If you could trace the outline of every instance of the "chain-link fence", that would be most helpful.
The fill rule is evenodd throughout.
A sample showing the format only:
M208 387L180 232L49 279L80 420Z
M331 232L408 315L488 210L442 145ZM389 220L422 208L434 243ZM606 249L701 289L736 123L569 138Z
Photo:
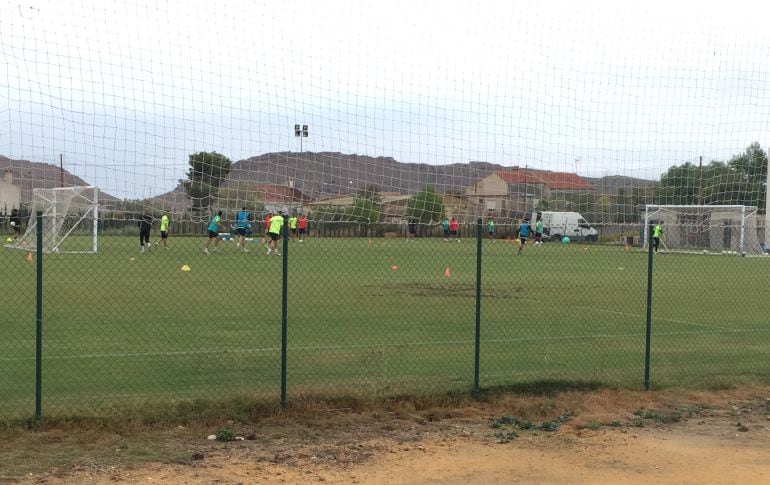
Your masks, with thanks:
M269 253L261 229L244 240L224 234L210 241L205 235L182 236L173 223L164 242L155 231L142 252L136 222L128 221L100 236L97 254L38 253L4 248L0 255L4 276L0 284L3 294L0 389L0 417L91 415L202 400L214 402L238 397L285 404L305 399L357 396L366 398L451 392L477 393L489 389L550 382L592 383L630 388L723 385L728 382L770 382L767 281L770 258L664 252L638 248L621 236L594 243L519 241L514 227L489 235L482 224L446 238L436 227L419 227L413 238L408 231L386 231L372 224L346 235L343 227L312 228L309 234L284 234Z

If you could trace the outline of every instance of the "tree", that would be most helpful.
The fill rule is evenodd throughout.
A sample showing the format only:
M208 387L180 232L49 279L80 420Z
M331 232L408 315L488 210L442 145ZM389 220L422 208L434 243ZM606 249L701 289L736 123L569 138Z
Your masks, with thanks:
M739 191L734 203L743 205L756 206L760 208L765 208L766 192L765 184L767 180L768 160L768 156L757 141L748 146L743 154L737 155L730 160L726 166L737 175L737 179L732 181L738 185Z
M372 199L357 197L355 200L354 205L348 209L348 220L355 222L362 222L371 223L378 222L379 218L379 205Z
M378 185L374 184L366 184L363 188L359 189L357 193L357 198L365 199L369 199L378 204L381 202L381 194L380 196L381 189Z
M668 170L661 178L659 190L659 203L667 205L685 205L698 204L699 168L691 163L688 162L680 166L672 166Z
M673 166L662 176L658 196L658 204L690 204L725 205L734 204L756 206L762 209L765 205L766 195L766 184L768 161L767 155L758 142L754 142L741 154L733 156L729 162L712 161L704 167L697 166L689 162L679 166Z
M440 221L444 215L444 209L443 198L435 192L435 188L431 185L426 185L424 189L416 194L407 201L406 213L409 218L415 218L419 223L426 224L434 223Z
M217 197L220 186L229 174L232 164L231 160L225 156L215 152L200 152L189 155L189 170L186 175L187 179L182 182L188 196L192 202L192 212L199 213L203 207L210 210L212 203Z

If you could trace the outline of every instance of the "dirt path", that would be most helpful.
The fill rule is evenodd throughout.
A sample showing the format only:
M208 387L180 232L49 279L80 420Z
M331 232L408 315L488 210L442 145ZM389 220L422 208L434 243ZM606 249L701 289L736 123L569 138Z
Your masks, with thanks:
M193 458L188 464L149 463L138 466L110 466L104 463L28 476L13 482L57 484L92 483L228 484L329 483L389 484L618 483L770 483L770 401L756 396L737 401L735 396L697 395L698 409L694 410L692 397L684 407L663 396L661 401L670 402L668 413L648 395L615 397L604 392L594 395L573 396L557 403L511 397L506 402L470 409L434 410L424 413L406 411L338 414L321 418L305 416L303 420L265 420L249 440L221 443L180 436L177 441L189 447ZM548 410L563 404L578 404L578 411L555 430L524 429L500 418L503 412L539 409ZM658 410L639 412L639 404L648 411L653 404ZM722 406L712 407L713 403L721 400ZM495 416L501 426L492 426Z

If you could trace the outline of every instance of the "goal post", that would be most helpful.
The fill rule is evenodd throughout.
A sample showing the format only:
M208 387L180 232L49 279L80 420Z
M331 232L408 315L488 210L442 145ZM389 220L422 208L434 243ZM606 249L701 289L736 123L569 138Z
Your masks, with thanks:
M80 253L98 253L98 206L99 188L92 186L77 186L48 189L34 189L29 219L25 233L21 238L9 247L32 251L37 250L37 212L42 211L43 252Z
M758 213L757 207L740 205L649 205L644 206L643 246L647 248L651 227L656 224L661 223L663 237L661 239L663 250L685 252L699 252L744 255L758 255L763 254L760 244L757 221Z

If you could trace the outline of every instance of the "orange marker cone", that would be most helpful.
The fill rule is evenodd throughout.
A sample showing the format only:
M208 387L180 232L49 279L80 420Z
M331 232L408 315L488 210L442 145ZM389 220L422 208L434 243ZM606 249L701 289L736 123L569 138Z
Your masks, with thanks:
M448 266L445 268L444 275L446 277L451 277L451 275L449 267Z
M26 259L26 261L31 262L33 261L33 257L31 252L28 252Z

